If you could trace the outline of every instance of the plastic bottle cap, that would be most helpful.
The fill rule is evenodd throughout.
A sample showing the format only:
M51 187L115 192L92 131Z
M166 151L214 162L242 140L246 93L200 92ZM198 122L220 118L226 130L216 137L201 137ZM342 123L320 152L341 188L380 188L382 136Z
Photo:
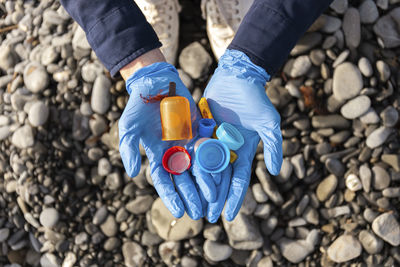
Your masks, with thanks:
M195 153L200 145L201 144L205 141L210 139L211 138L203 137L199 139L198 139L195 144L194 147L194 151Z
M170 148L164 153L162 160L162 164L165 170L170 173L175 175L179 175L185 171L190 167L191 163L191 158L189 154L186 150L185 148L179 146L175 146Z
M213 133L214 127L216 126L216 122L212 119L202 118L204 119L200 119L199 124L199 133L200 137L211 137Z
M196 154L196 161L200 168L204 171L210 173L217 173L222 172L226 168L229 163L230 159L230 153L229 149L225 144L218 140L213 139L209 139L201 143L197 149Z
M231 150L238 150L244 143L244 139L241 133L232 125L224 122L218 128L216 132L218 139L228 146Z

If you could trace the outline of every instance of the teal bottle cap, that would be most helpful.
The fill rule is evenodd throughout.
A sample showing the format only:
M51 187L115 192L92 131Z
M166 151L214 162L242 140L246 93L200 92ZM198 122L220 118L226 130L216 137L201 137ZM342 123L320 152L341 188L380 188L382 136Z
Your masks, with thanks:
M230 159L230 153L229 149L225 144L218 140L214 139L206 140L200 144L196 151L195 157L196 162L201 169L206 172L211 173L217 173L221 172L228 166Z
M234 150L238 150L244 143L244 139L242 135L237 128L230 124L225 122L224 122L217 128L216 132L217 138L222 142L227 145L229 149Z

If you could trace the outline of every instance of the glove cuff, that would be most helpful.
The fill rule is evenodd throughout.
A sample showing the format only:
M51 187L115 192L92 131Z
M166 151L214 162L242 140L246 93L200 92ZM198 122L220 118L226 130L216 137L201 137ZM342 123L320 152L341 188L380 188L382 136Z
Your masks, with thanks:
M225 53L220 57L218 67L224 69L229 68L238 69L241 73L248 72L252 72L253 76L255 74L258 78L262 80L264 84L270 80L270 75L261 67L253 63L247 55L241 51L232 49L226 49Z
M142 68L138 70L129 77L126 81L126 88L129 95L131 94L132 88L131 90L131 85L138 80L144 77L160 76L164 75L165 77L168 73L168 75L175 74L179 77L179 75L176 69L172 64L165 62L157 62Z

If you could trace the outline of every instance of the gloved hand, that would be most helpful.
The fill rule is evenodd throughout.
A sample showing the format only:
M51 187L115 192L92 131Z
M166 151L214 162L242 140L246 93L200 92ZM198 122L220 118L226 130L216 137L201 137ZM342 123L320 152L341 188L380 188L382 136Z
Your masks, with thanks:
M282 162L282 140L280 128L280 116L266 95L264 86L269 79L269 76L264 69L252 63L244 53L236 50L226 50L225 54L220 58L218 67L208 84L204 93L214 117L218 125L225 121L237 127L244 137L245 143L236 153L239 157L232 165L233 169L230 184L225 183L231 172L229 168L221 173L221 183L218 185L219 178L215 179L218 189L218 194L223 194L229 188L225 209L225 218L229 221L233 220L237 214L241 206L250 182L251 169L252 163L260 137L264 144L264 157L267 168L272 175L279 174ZM218 201L207 206L207 216L210 221L217 221L224 205L225 199L218 195ZM193 171L194 176L207 176L201 171Z
M139 140L144 148L150 163L151 175L155 189L166 206L174 216L178 218L184 215L185 210L192 219L198 219L202 217L202 204L196 187L189 172L186 171L180 175L173 175L173 181L171 180L170 175L162 166L162 156L167 149L173 146L189 146L188 140L174 141L161 141L162 134L160 116L160 100L154 102L146 103L144 98L153 97L159 94L168 94L169 82L176 82L176 95L183 96L189 99L192 119L193 136L197 131L196 126L200 115L193 100L191 95L180 79L175 67L165 62L158 62L142 68L129 77L126 82L126 87L130 97L119 122L119 134L120 142L119 147L121 156L126 172L130 177L134 177L139 173L141 165L141 157L139 149ZM208 184L200 181L201 187L210 200L216 200L216 191L214 183Z

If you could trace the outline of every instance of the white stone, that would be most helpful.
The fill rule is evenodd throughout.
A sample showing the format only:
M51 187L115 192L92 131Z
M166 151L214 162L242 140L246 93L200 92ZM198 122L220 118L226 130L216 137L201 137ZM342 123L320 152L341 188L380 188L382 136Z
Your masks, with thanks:
M354 174L351 174L347 176L346 181L346 186L349 190L354 191L354 192L362 189L362 184L359 178Z

